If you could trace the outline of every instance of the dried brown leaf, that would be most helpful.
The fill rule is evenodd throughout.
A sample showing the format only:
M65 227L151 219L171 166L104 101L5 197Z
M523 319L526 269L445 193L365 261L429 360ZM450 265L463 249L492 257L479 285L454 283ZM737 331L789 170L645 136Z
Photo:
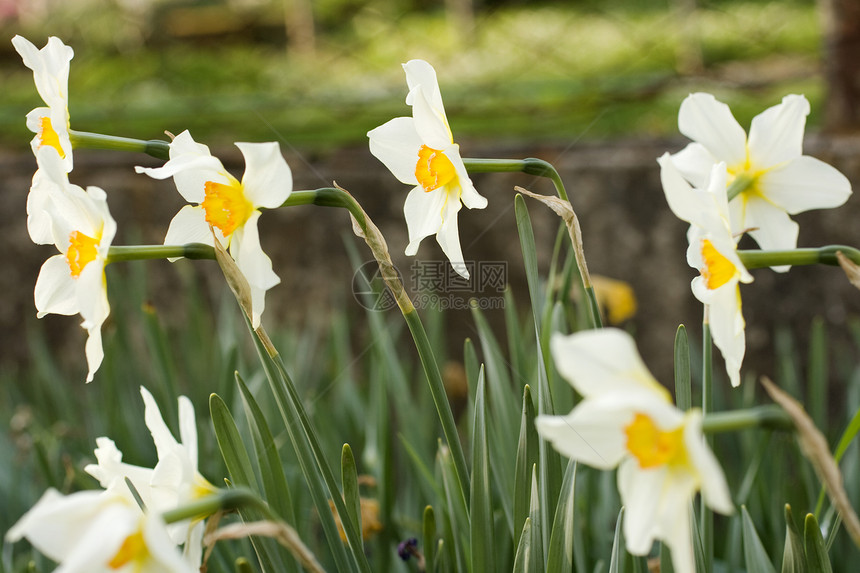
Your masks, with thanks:
M842 517L844 525L855 544L860 548L860 520L851 505L843 485L843 478L837 463L833 457L825 438L805 411L802 405L766 377L762 377L761 382L772 399L786 411L794 424L801 449L822 482L831 501Z

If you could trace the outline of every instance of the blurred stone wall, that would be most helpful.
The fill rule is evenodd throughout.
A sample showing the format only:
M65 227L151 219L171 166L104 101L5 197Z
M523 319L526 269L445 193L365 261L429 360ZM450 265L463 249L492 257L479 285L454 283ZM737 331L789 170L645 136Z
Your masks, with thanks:
M696 273L685 263L685 225L668 210L660 185L656 156L683 147L685 140L620 141L520 147L462 142L463 154L472 157L540 157L558 166L582 226L586 255L591 272L626 281L634 288L639 304L638 314L624 325L634 331L644 358L658 377L671 385L673 340L677 326L685 322L694 341L701 337L701 307L690 294L689 283ZM309 205L266 213L261 222L261 241L283 282L268 293L265 321L272 329L284 324L302 325L328 314L340 298L362 324L361 310L351 295L352 270L343 241L354 241L365 260L371 259L365 245L351 234L348 216L340 210ZM832 338L842 353L858 353L847 334L847 321L860 312L860 293L847 283L840 269L828 267L800 267L783 276L764 269L754 271L755 282L742 288L744 314L747 322L748 354L745 368L773 376L773 335L776 325L790 326L802 344L814 316L822 316L834 326ZM32 245L26 233L25 202L35 162L29 152L0 153L2 184L0 224L7 242L1 253L0 288L6 297L0 309L2 363L26 364L29 356L24 330L35 320L32 290L42 261L55 252L53 247ZM409 187L401 184L362 146L327 152L284 151L293 170L296 189L312 189L337 183L353 193L382 230L408 286L413 259L402 255L408 239L401 209ZM135 154L77 151L72 181L82 186L97 185L108 191L110 208L120 227L115 244L160 243L170 220L183 203L171 181L157 181L134 173L134 164L158 165L158 161ZM508 280L520 303L521 316L527 316L527 293L513 206L514 184L546 195L554 192L549 182L521 174L485 174L472 177L479 191L489 199L488 209L460 211L461 242L466 260L508 262ZM840 209L810 212L794 217L801 224L800 247L839 243L860 246L860 198L854 196ZM179 269L164 261L151 261L147 266L151 303L169 322L182 323ZM806 138L805 151L839 167L857 187L860 182L860 137ZM545 277L559 219L534 200L526 200L535 230L541 274ZM41 319L56 347L77 354L84 372L83 331L78 327L79 319L51 316ZM460 359L464 337L477 338L469 311L447 311L449 356ZM220 292L221 284L214 262L179 262L202 276L210 294ZM241 154L233 147L213 150L237 177L243 170ZM444 260L432 237L423 242L417 260ZM502 310L489 310L488 315L504 341ZM108 277L122 269L108 267Z

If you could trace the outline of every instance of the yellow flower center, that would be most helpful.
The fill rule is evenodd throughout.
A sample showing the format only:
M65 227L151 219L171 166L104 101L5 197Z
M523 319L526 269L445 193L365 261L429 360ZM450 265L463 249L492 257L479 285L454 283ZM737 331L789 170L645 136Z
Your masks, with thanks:
M205 212L205 220L214 227L219 228L225 237L229 237L234 231L245 223L253 212L253 206L245 197L242 184L234 179L228 184L218 183L208 180L204 185L205 198L201 204Z
M40 146L49 146L55 148L58 152L61 158L65 158L65 154L61 146L58 134L53 127L50 119L47 115L40 118L40 123L38 135Z
M96 258L98 253L99 239L90 237L79 231L73 231L69 237L69 246L66 254L66 258L72 277L77 278L88 264Z
M147 558L148 552L142 531L138 531L130 535L125 539L117 552L107 564L112 569L119 569L133 561L142 562Z
M449 183L457 177L456 171L454 166L450 160L442 151L433 149L423 144L418 153L418 161L416 165L415 174L419 183L423 188L425 192L433 191Z
M716 249L710 240L704 238L701 243L701 253L703 261L703 266L700 271L706 282L707 288L711 290L717 289L731 280L735 275L737 270L733 263Z
M196 500L218 492L218 489L209 482L201 475L198 472L193 479L191 497Z
M637 460L641 469L649 469L663 465L681 463L687 457L683 442L683 426L667 432L660 430L651 418L641 413L636 413L632 422L623 429L627 438L626 448Z

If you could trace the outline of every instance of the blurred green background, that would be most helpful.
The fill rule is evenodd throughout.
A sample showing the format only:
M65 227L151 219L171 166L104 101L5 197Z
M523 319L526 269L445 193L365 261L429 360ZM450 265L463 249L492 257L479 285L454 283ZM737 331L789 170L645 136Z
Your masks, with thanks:
M817 110L823 89L820 69L821 21L813 0L762 1L628 0L551 2L442 0L4 0L0 5L4 36L20 33L41 47L49 34L58 36L75 49L70 80L70 107L73 128L143 138L161 137L163 130L191 129L199 139L214 143L276 137L293 145L321 147L364 142L366 131L406 111L402 63L411 58L425 58L437 68L451 125L458 137L535 141L675 133L678 103L689 91L708 90L727 100L743 125L762 108L761 101L776 102L787 92L804 92ZM9 41L0 46L3 103L0 109L0 145L18 149L27 137L22 118L37 103L30 72L22 66Z

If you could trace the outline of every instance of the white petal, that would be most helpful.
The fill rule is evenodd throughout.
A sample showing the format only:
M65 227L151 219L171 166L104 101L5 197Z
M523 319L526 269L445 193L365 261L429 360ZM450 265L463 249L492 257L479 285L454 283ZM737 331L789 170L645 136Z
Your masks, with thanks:
M101 365L104 356L101 333L101 323L88 329L88 338L85 347L85 351L88 367L86 382L92 382L95 373Z
M740 385L740 370L745 352L745 323L742 315L740 293L737 284L728 283L722 287L713 291L709 309L710 327L714 343L719 349L726 363L726 369L733 388Z
M235 143L245 158L246 167L242 182L246 198L257 208L275 208L280 206L291 194L293 184L291 171L280 151L279 145L275 142L266 143Z
M659 518L660 528L660 537L666 546L670 548L672 561L676 573L696 573L694 563L692 533L691 505L693 493L689 489L689 481L685 480L683 484L666 484L663 494L662 505Z
M403 64L403 68L406 74L407 83L409 91L406 101L407 105L413 105L413 92L414 88L420 86L426 97L431 107L441 111L444 117L444 108L439 87L436 73L433 67L427 61L416 59Z
M486 207L488 203L487 199L479 194L475 188L469 176L459 152L459 146L455 143L444 152L449 159L454 167L457 174L457 179L461 188L460 195L460 200L467 208L474 209L482 209Z
M701 222L702 214L707 211L707 205L704 201L705 197L702 192L691 187L674 164L673 159L667 152L657 160L661 168L660 172L661 182L668 205L675 216L684 221L692 223L696 221Z
M185 449L192 466L196 471L198 465L198 449L197 432L195 412L192 402L185 396L180 396L178 400L179 410L180 436L183 448Z
M639 354L632 338L628 333L616 328L606 328L598 330L583 331L569 335L554 334L551 339L550 346L555 364L562 376L581 394L586 397L598 396L602 394L643 390L654 395L657 399L671 404L671 398L667 390L656 381L646 367Z
M679 152L675 153L670 156L673 164L683 176L688 181L695 187L701 189L706 188L711 170L713 165L720 161L712 154L700 143L692 142Z
M163 419L159 408L153 396L145 387L141 386L140 391L145 407L145 423L151 434L156 448L159 459L172 452L178 445Z
M610 469L617 466L626 453L625 445L626 441L623 431L623 425L628 423L632 415L628 412L608 411L602 407L602 402L586 400L579 404L572 412L565 416L553 416L541 415L536 418L535 425L542 439L550 441L556 450L568 457L599 469Z
M693 410L687 413L687 419L685 423L684 440L690 462L695 469L701 482L701 488L703 496L709 507L720 513L728 515L734 513L734 507L722 468L713 453L703 440L701 427L702 415L699 410Z
M249 283L264 289L270 289L281 281L272 269L272 261L260 245L260 236L258 226L261 213L255 210L242 227L236 230L231 251L235 255L236 263Z
M790 219L786 212L763 198L753 196L742 198L746 201L745 218L742 224L747 228L752 229L749 234L763 250L788 250L796 248L799 231L799 225ZM781 269L787 270L787 266Z
M418 183L415 173L418 161L419 150L423 143L415 129L414 119L405 117L400 117L391 120L384 124L368 132L370 152L386 166L398 180L409 185L417 185Z
M793 215L810 209L831 208L840 206L846 202L852 191L850 182L843 174L833 167L813 157L801 156L780 167L764 173L759 180L759 190L770 201Z
M24 64L34 72L34 78L37 90L44 101L60 98L67 100L67 90L70 62L74 55L73 49L55 37L50 37L45 47L39 50L31 43L21 36L15 36L12 40L14 47L22 57Z
M746 158L746 136L744 130L735 119L727 105L715 99L713 95L704 93L696 93L688 96L682 103L679 113L679 131L691 139L703 145L714 157L727 163L730 167L744 162Z
M157 179L173 178L179 192L186 200L192 203L200 203L205 199L204 186L208 181L225 184L232 184L236 180L224 168L220 160L212 156L207 146L195 142L187 130L179 134L170 144L170 159L162 168L151 168L135 167L136 172L143 173Z
M184 245L190 243L202 243L214 247L214 239L212 231L205 219L206 214L203 208L199 206L186 205L177 213L171 221L164 241L164 245ZM220 231L216 229L216 233L220 235ZM170 258L171 262L178 259Z
M74 549L64 559L61 567L56 570L63 573L90 573L94 571L104 570L104 566L118 553L127 537L134 533L139 525L142 515L139 509L131 506L119 498L114 498L114 503L105 503L101 509L87 526Z
M457 214L461 208L461 204L455 192L448 191L447 200L443 209L442 224L436 235L437 241L456 272L466 279L469 279L469 273L464 262L460 243L458 226L457 221Z
M426 237L437 233L443 224L442 211L447 196L444 189L438 189L426 193L420 185L410 191L404 204L404 213L408 229L409 243L405 252L409 256L416 254L421 240Z
M627 549L633 555L644 555L649 552L656 536L655 519L667 473L666 465L646 470L640 469L635 458L627 458L620 464L617 474L618 489L625 509L623 528Z
M415 128L422 141L429 147L436 150L445 151L453 144L453 138L443 111L431 106L424 91L418 86L410 92L413 96L413 117L415 121Z
M754 169L765 169L800 157L802 153L802 142L806 118L810 111L809 102L802 95L789 95L784 97L781 103L766 110L752 120L749 137L749 157Z
M36 282L34 293L35 303L39 317L49 314L74 315L79 312L79 303L76 295L75 280L72 276L65 255L59 254L48 258L42 266Z
M151 571L163 571L171 573L192 573L196 571L199 564L195 567L183 560L175 544L168 534L167 527L159 515L148 514L143 525L143 535L151 562L147 564Z
M104 262L97 259L86 265L75 281L75 291L80 313L85 323L87 328L101 325L107 318L110 310L104 275Z

